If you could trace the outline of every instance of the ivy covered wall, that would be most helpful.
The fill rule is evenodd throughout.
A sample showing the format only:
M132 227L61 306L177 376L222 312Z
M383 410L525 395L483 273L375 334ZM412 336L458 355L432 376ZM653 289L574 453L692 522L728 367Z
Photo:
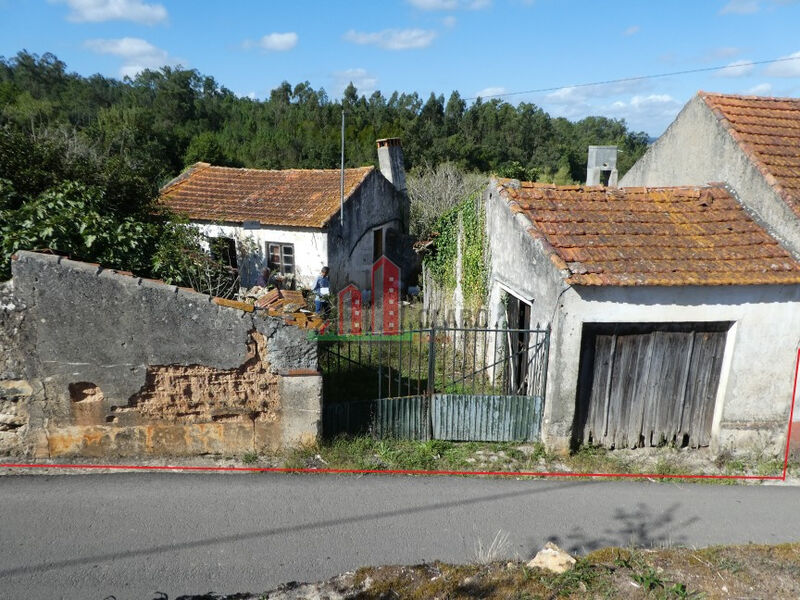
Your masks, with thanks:
M426 282L425 296L427 308L440 311L463 310L476 311L484 307L488 288L489 256L485 225L485 207L481 193L475 193L442 216L437 224L434 251L425 258ZM431 285L438 289L430 290Z

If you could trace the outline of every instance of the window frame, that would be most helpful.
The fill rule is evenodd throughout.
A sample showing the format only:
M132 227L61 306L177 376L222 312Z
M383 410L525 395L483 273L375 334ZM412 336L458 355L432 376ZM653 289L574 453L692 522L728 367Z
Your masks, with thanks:
M293 243L279 242L271 242L267 241L265 245L266 254L268 265L272 269L274 264L277 271L284 275L295 274L296 270L296 256ZM276 262L274 259L273 249L276 249L278 259Z

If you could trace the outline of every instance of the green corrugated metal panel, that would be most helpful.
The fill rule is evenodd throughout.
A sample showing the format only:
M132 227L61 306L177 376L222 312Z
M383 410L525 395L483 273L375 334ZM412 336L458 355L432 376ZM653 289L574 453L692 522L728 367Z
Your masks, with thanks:
M377 437L423 440L434 439L461 441L531 441L540 439L543 399L537 396L511 396L435 394L430 398L430 415L426 414L426 396L415 396L385 399L363 402L339 403L327 405L324 409L324 434L329 437L344 433L351 434L371 433Z
M388 398L375 401L374 421L372 432L379 437L390 437L406 439L425 440L429 439L429 432L428 419L425 414L425 396L411 396L409 397Z
M432 426L434 439L462 441L530 441L540 439L543 399L537 396L479 396L467 395L435 394L431 400Z

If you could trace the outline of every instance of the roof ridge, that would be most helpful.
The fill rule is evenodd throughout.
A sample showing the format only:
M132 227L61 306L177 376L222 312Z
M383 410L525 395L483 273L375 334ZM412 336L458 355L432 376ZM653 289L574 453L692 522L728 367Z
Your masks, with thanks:
M742 151L750 162L759 172L768 184L799 218L800 216L800 198L795 198L785 187L782 182L782 178L777 178L772 172L767 164L749 141L745 137L746 133L741 132L724 111L725 107L716 106L713 102L713 98L737 97L738 99L755 101L770 100L796 103L800 112L800 98L770 98L757 96L749 97L698 92L704 103Z
M291 168L283 169L268 169L245 167L233 167L213 165L206 163L197 163L203 164L212 169L233 171L240 172L280 173L287 172L323 172L327 173L332 172L340 172L341 168L321 169ZM375 170L375 165L365 165L358 167L350 167L344 168L345 172L363 171Z
M163 195L167 190L171 190L190 178L190 176L196 173L207 169L211 167L210 163L202 162L197 162L192 165L180 173L180 174L169 181L163 186L159 190L160 195Z
M800 103L800 98L787 96L768 96L752 94L731 94L716 92L707 92L702 90L698 90L697 95L703 98L710 97L731 98L747 100L768 101L796 102Z

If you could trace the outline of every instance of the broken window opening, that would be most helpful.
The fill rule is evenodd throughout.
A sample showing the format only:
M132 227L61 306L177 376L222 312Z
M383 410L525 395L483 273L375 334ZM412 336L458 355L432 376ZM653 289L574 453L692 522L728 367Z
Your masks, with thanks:
M377 262L384 254L384 228L377 228L373 230L373 263Z
M238 264L235 239L227 237L211 237L209 240L209 247L211 255L213 259L226 265L234 269L238 269Z

